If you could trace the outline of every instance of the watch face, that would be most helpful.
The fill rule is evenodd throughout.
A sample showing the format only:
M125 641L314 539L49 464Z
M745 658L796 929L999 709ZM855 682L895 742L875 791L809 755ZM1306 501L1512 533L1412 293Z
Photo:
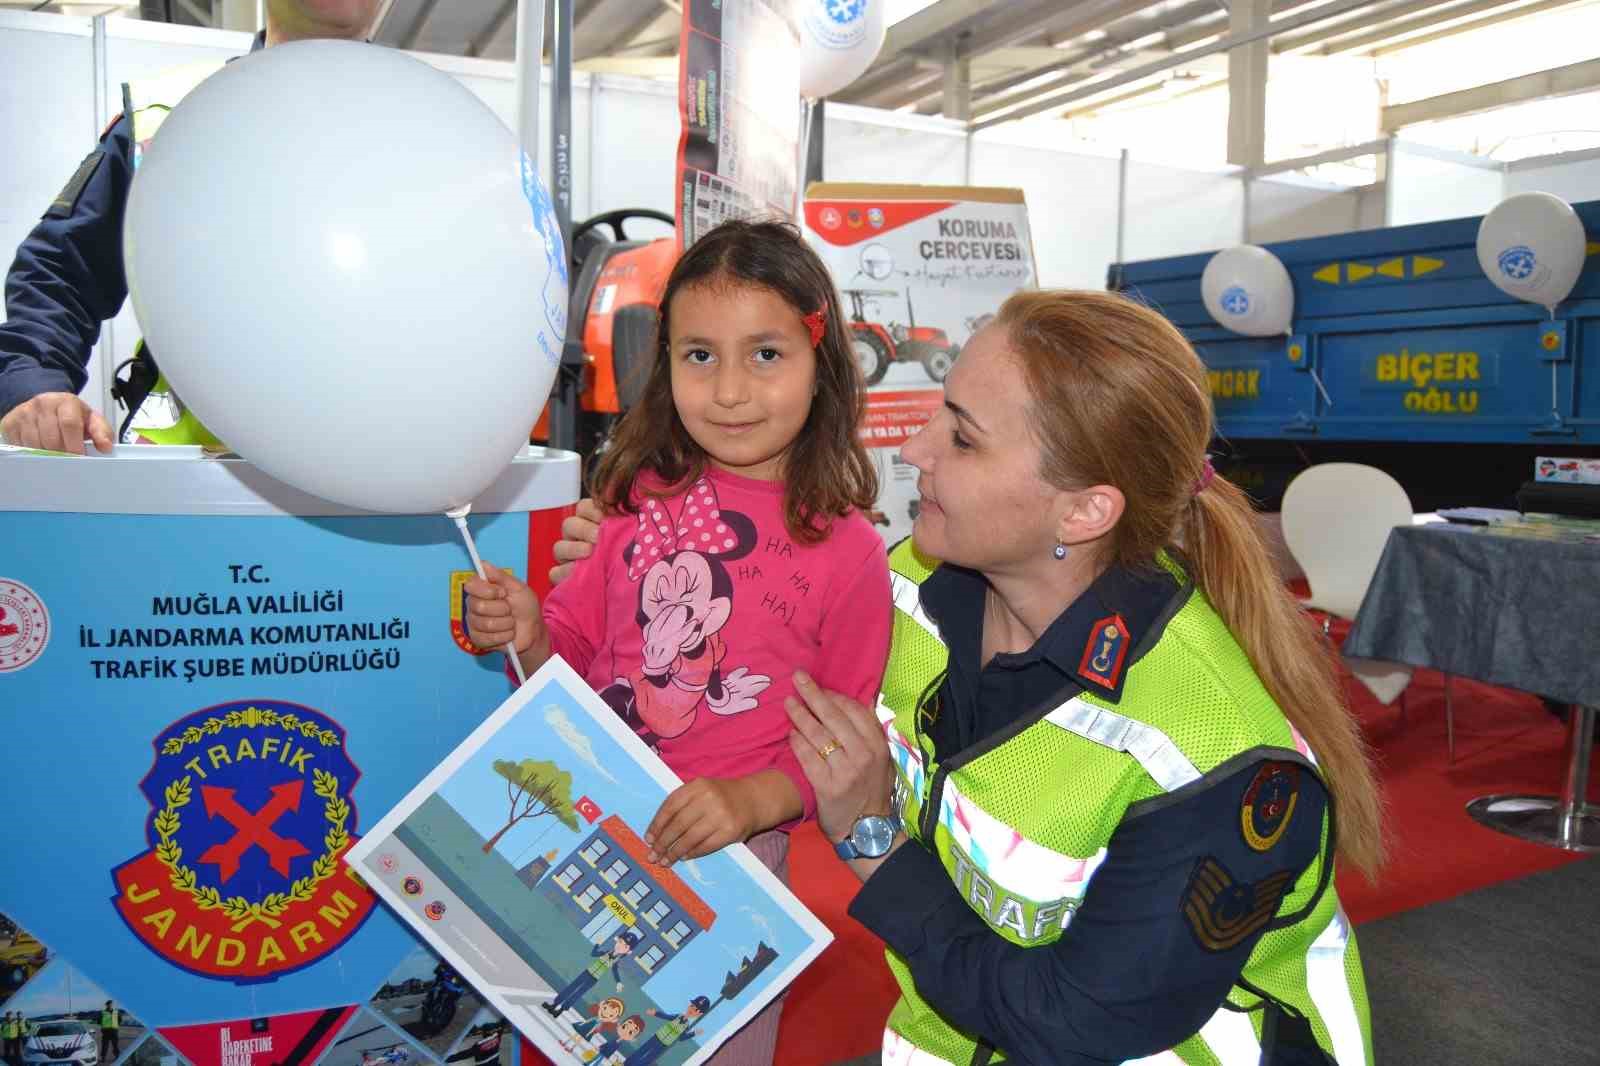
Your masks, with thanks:
M893 822L888 818L880 816L866 816L856 822L850 837L851 843L860 854L867 857L877 857L886 854L892 845L895 832Z

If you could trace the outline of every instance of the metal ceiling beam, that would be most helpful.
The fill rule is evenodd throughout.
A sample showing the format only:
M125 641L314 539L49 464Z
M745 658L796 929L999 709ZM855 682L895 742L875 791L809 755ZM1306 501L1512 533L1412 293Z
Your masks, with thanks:
M892 83L896 73L903 72L913 65L917 58L913 53L930 45L982 13L990 4L989 0L939 0L889 28L878 57L851 87L853 91L837 94L836 99L858 102L860 96L885 88Z
M468 42L465 53L468 57L480 57L511 20L512 16L516 13L518 0L503 0L502 5L488 25L482 32Z
M975 107L975 115L981 116L1009 107L1058 88L1063 88L1081 79L1084 67L1088 64L1110 62L1132 41L1179 26L1202 11L1214 8L1213 0L1205 0L1173 10L1156 25L1136 25L1121 29L1114 27L1107 37L1078 49L1064 52L1061 60L1050 69L1041 69L982 84L976 87L975 94L979 100ZM1050 72L1052 68L1061 71L1058 76L1040 84L1009 95L998 95Z
M1334 2L1310 11L1284 17L1257 30L1242 34L1231 34L1212 42L1085 87L1044 97L1005 114L974 124L975 131L1054 109L1120 85L1128 84L1179 65L1191 59L1238 47L1363 7L1373 6L1373 0L1334 0Z
M1459 34L1485 28L1503 22L1571 5L1584 0L1539 0L1536 2L1505 7L1486 17L1454 25L1446 26L1434 31L1389 45L1384 45L1373 49L1371 54L1375 57L1384 56Z
M1423 12L1447 7L1450 0L1406 0L1354 18L1361 24L1353 25L1347 22L1317 27L1302 33L1285 35L1272 42L1273 54L1291 54L1337 38L1371 30L1379 24ZM1501 3L1507 0L1494 0Z
M1072 65L1085 50L1055 49L1057 55L1035 66L988 81L975 87L975 93L980 95L1000 93L1032 79ZM1109 26L1117 20L1136 13L1149 6L1146 0L1125 0L1105 13L1103 19L1086 20L1088 25L1078 24L1052 31L1051 36L1059 40L1067 40ZM1197 2L1170 13L1176 23L1180 12L1212 7L1215 0L1197 0ZM1092 51L1099 51L1107 46L1097 41ZM1140 34L1128 37L1129 41L1150 30L1142 30Z
M1469 0L1469 1L1429 12L1419 17L1374 28L1364 33L1332 40L1317 51L1323 55L1359 52L1406 35L1431 29L1451 20L1465 18L1501 7L1509 3L1521 3L1527 0Z
M588 29L621 26L608 32L585 32L580 18L573 34L574 62L615 53L644 33L662 17L662 9L653 3L633 18L624 20L620 17L639 5L628 0L597 0L585 7L585 15L592 15L597 9L608 6L612 14L612 19L589 23Z
M1600 58L1398 105L1381 108L1380 128L1387 134L1418 123L1475 114L1513 104L1588 91L1600 87Z

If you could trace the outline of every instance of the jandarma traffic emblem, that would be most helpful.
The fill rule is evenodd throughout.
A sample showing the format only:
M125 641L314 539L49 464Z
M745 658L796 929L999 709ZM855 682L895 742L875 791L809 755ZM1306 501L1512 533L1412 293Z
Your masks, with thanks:
M346 752L344 728L311 707L258 699L224 704L195 712L166 728L154 739L155 761L140 787L153 808L146 834L150 849L113 870L117 894L113 901L124 921L146 946L178 967L199 975L243 983L268 981L316 962L348 939L371 912L377 900L341 859L355 841L356 815L349 796L360 773Z

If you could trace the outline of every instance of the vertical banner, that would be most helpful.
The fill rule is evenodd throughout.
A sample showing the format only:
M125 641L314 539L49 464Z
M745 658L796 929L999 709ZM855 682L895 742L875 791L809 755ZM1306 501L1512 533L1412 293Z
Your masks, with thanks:
M942 403L942 382L962 349L1013 292L1035 287L1037 275L1025 202L1020 189L816 183L807 187L803 211L805 234L829 268L839 292L856 359L869 388L867 410L860 433L876 463L880 484L877 507L872 517L890 544L909 534L917 512L916 470L900 459L900 447L930 419Z
M679 246L685 249L707 231L726 219L773 215L792 216L797 186L795 167L799 143L799 31L791 0L690 0L684 5L680 47L680 135L677 171L676 221Z

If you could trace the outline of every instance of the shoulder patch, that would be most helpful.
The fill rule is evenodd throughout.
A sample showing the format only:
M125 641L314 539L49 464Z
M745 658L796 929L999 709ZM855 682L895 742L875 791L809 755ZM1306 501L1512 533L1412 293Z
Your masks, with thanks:
M1283 836L1291 821L1298 801L1299 767L1289 762L1268 762L1260 768L1245 791L1240 808L1241 830L1246 844L1255 852L1266 852L1275 846Z
M105 149L97 148L88 154L47 210L44 216L55 218L66 218L72 215L84 189L104 160L106 153Z
M1255 883L1237 881L1215 857L1205 857L1197 864L1184 893L1181 910L1199 944L1205 951L1220 952L1232 949L1269 924L1293 882L1294 874L1287 870L1276 872Z
M1131 644L1129 628L1120 615L1113 614L1096 621L1092 627L1078 669L1079 676L1107 691L1116 692L1120 686L1122 672Z

